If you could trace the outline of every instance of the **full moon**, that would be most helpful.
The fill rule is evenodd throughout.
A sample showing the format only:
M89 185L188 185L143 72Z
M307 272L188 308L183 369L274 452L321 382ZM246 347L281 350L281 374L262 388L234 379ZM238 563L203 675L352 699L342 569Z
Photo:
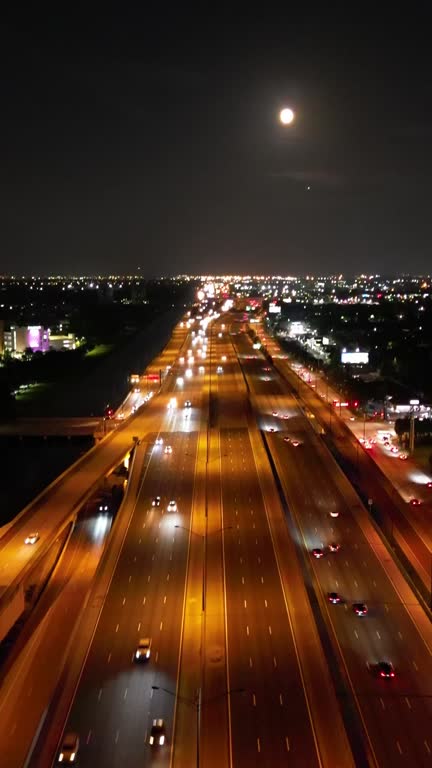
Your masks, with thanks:
M283 108L280 112L280 120L284 125L288 125L292 123L294 119L294 113L292 109L290 108Z

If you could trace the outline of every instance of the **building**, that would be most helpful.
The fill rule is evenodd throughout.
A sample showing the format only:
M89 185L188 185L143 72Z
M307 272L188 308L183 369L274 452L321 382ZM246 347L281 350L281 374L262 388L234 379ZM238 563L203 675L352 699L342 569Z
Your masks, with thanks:
M50 335L49 340L49 348L56 351L67 350L71 350L77 347L75 334L70 333L66 335Z
M4 331L4 353L8 353L12 355L22 355L26 349L32 349L34 352L39 351L44 352L48 351L50 344L49 330L39 326L31 325L33 326L10 326L10 329Z

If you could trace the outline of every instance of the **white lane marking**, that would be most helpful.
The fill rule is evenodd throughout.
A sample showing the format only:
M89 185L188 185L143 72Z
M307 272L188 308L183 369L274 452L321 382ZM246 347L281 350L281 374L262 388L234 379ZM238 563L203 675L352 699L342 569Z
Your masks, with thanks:
M253 517L254 512L252 508L250 511L250 512Z
M424 744L426 749L429 755L430 753L431 755L431 750L427 741L425 740L424 739Z
M399 741L396 741L396 745L398 750L401 755L403 754L403 752L400 744Z
M237 526L237 530L239 530L239 525L238 522L236 528Z
M246 632L249 637L249 627L247 624L246 628Z
M160 625L160 630L161 632L163 627L163 623L161 620Z
M164 599L163 603L166 604L167 598L166 594L164 597Z
M255 523L253 523L252 528L255 529Z
M379 640L381 640L381 636L378 630L376 630L376 634Z
M412 709L411 704L408 698L409 697L405 697L405 700L407 705L410 710Z
M413 661L413 666L416 671L418 671L418 667L415 661Z
M134 556L133 561L134 562L136 562L136 556Z
M358 585L358 584L356 580L354 580L354 584L357 589Z
M143 603L141 604L145 605L146 601L146 596L144 596L143 601Z
M372 582L375 588L377 586L376 583L376 582L374 579Z
M117 743L119 738L119 730L116 731L115 739L115 743Z
M288 737L285 737L286 748L289 753L290 750L290 746Z
M130 584L132 577L130 574L129 578L128 582L129 581Z
M258 540L256 537L255 542L257 546L258 544ZM254 525L253 527L255 527Z
M266 609L268 606L268 604L266 599L265 598L264 602Z
M170 579L170 575L168 572L166 580L167 581L171 580Z
M366 567L367 567L366 563L367 562L363 561L363 566Z
M260 754L261 751L260 739L258 736L257 738L257 749Z
M125 699L123 700L126 700L128 691L128 688L126 688L124 694L123 698Z
M91 738L92 730L89 730L88 735L87 733L86 744L89 744Z
M138 543L141 544L141 538L140 538Z
M264 582L264 578L265 577L261 576L261 581L262 585Z
M126 601L126 597L124 597L123 600L122 605L123 603L123 607L125 605Z
M155 538L155 542L157 545L158 541L158 537Z
M244 608L247 608L247 602L248 601L244 600Z
M272 629L270 624L268 627L269 634L272 635Z
M345 564L348 568L349 566L349 564L347 560L345 560Z
M117 624L115 632L118 633L119 625L120 624Z
M335 581L336 587L339 587L338 581L337 580Z
M100 702L102 694L102 690L104 689L100 688L99 690L98 697L98 702Z
M389 613L389 609L387 604L384 604L384 607L387 613L388 611Z
M258 555L258 563L261 564L261 559Z
M109 665L111 658L111 654L112 656L111 652L110 652L107 658L107 662Z
M144 529L146 526L146 522L143 522L143 524L142 528Z
M250 656L249 659L249 665L251 669L253 665L253 663L252 659Z
M153 553L152 557L152 561L156 560L155 559L155 554Z
M242 575L241 579L242 577L242 583L244 586L245 580L244 582L244 578Z
M256 698L255 694L252 694L252 698L253 706L256 707Z
M141 622L138 623L137 631L139 632L141 627Z
M383 710L385 710L385 704L382 698L380 698L380 702Z
M240 564L244 563L243 562L243 558L241 556L240 558Z
M170 561L172 561L172 553L171 551L169 558Z
M283 697L281 692L279 695L279 698L280 706L283 706Z
M157 664L158 660L158 651L156 651L155 657L155 661Z
M359 639L359 634L358 636L357 630L354 630L354 633L357 639Z
M149 575L147 580L149 583L151 579L151 575Z
M274 668L277 668L277 661L275 655L273 658L273 662Z
M403 637L403 636L401 632L399 631L398 630L398 635L402 641Z

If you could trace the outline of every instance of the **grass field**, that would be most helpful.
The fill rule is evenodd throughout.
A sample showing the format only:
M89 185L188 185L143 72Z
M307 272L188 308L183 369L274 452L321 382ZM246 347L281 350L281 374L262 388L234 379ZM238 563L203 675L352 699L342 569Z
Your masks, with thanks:
M85 357L90 358L97 357L101 357L106 355L112 350L114 345L108 344L99 344L91 350L86 353Z

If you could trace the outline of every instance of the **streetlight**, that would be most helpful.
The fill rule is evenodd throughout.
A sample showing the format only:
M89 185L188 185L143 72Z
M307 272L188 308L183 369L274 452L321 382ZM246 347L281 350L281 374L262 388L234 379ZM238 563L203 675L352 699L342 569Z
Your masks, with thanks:
M184 530L192 534L201 538L203 543L203 566L202 589L202 610L204 613L206 606L206 594L207 572L207 536L225 531L232 528L232 525L225 526L210 532L210 535L206 529L206 534L201 534L194 531L192 529L182 525L176 524L175 528Z
M202 691L201 687L197 690L193 699L180 695L173 691L162 686L152 685L152 690L161 690L181 702L193 705L195 707L196 715L196 768L199 768L200 764L200 747L201 725L202 695ZM230 689L217 694L207 701L212 701L223 696L228 696L234 693L244 693L246 689L240 688L235 689Z

